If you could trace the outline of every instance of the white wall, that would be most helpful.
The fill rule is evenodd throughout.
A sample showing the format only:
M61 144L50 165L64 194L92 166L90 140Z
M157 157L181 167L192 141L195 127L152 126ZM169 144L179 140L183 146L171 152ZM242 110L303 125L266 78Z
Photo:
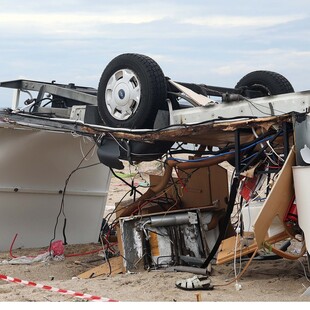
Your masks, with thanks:
M40 247L48 246L53 236L57 218L61 207L62 195L66 180L70 174L78 165L84 156L95 143L91 140L81 137L74 136L69 133L59 133L40 130L8 128L0 127L0 251L8 251L15 234L19 234L13 247ZM59 218L56 239L63 239L62 231L65 216L67 220L66 235L68 244L75 244L93 242L97 242L105 207L110 181L110 172L108 168L100 164L95 166L76 171L69 180L64 201L64 211ZM95 148L82 163L82 167L94 164L99 162Z

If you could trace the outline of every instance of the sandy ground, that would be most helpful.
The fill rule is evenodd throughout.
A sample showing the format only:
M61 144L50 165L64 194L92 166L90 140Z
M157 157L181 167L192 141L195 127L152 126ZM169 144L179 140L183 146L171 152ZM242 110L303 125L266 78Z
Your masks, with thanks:
M75 297L69 292L62 294L37 287L41 284L90 295L125 302L195 302L199 299L204 302L302 302L298 306L307 306L310 299L310 294L304 294L310 285L307 276L309 272L306 257L295 260L280 259L276 260L253 260L242 277L238 280L239 290L235 287L236 281L231 281L234 276L234 266L233 262L221 265L213 264L210 278L214 286L214 290L202 291L184 291L175 287L175 281L193 277L192 273L178 272L166 272L165 270L145 271L134 273L118 274L113 276L103 275L89 279L79 279L77 276L103 263L100 243L79 245L65 245L65 259L57 261L42 261L25 265L0 264L0 275L7 276L34 282L34 285L23 285L6 281L0 281L0 302L26 302L30 301L37 302L84 302L95 304L84 299ZM110 212L129 188L118 179L113 176L107 204L106 213ZM41 249L14 249L10 251L0 253L0 262L11 261L13 257L29 256L36 256L47 251L46 247ZM138 169L144 173L135 178L135 182L142 185L148 181L148 173L157 173L160 167L154 166L150 172L150 166L146 165ZM127 181L131 182L130 175L137 173L133 168L126 177ZM246 261L239 265L235 268L244 268ZM86 252L93 254L81 255ZM293 252L299 249L292 249Z

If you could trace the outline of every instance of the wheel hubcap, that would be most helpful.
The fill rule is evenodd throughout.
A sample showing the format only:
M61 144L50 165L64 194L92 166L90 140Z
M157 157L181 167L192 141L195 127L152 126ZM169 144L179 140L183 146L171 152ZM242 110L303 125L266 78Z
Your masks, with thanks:
M119 97L121 100L124 99L125 95L125 93L124 89L120 89L118 93Z
M115 119L120 120L126 120L132 116L136 111L139 105L141 96L141 90L140 83L136 75L132 70L126 69L121 69L114 73L110 78L107 84L105 95L105 99L107 108L109 112Z

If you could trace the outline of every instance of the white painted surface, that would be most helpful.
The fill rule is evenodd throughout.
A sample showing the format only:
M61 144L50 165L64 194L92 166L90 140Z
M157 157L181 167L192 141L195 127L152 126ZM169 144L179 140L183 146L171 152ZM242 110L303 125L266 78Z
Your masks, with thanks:
M298 215L298 223L304 234L307 251L309 252L310 246L310 227L309 223L310 215L310 197L309 193L310 171L310 166L293 166L293 176L295 193L295 197Z
M264 202L265 201L253 201L247 206L242 208L242 216L244 227L244 231L249 232L253 232L253 228L263 206ZM283 223L277 215L273 220L267 232L268 233L268 237L271 237L281 233L285 231L285 227L284 227Z
M60 212L62 203L62 192L64 189L66 180L72 171L77 168L82 159L93 146L94 142L86 138L74 136L69 133L60 133L37 130L9 128L0 127L0 251L5 251L9 249L15 235L18 235L13 247L40 247L48 246L53 237L58 214L60 213L55 240L63 238L63 226L65 216L67 220L66 235L68 244L76 244L92 242L97 242L105 207L110 181L110 172L108 168L101 164L74 172L68 183L66 193L64 197L64 212ZM99 163L95 147L82 163L81 167Z

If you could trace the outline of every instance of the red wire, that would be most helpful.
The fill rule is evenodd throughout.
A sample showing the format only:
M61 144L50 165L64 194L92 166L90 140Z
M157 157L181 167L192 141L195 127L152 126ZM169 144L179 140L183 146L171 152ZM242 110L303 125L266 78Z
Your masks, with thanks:
M187 190L186 186L183 182L180 176L179 175L178 170L175 166L174 169L175 167L175 171L177 175L177 177L182 187L182 190L183 188L186 193L187 191Z
M102 250L102 246L101 248L96 250L82 253L70 254L64 255L65 257L69 257L80 256L93 254L101 251ZM10 256L13 258L18 258L12 254L12 249L18 235L17 233L14 237L10 247ZM114 244L109 244L109 247L114 245L118 243L112 243ZM35 256L31 256L29 257L33 257Z
M14 244L18 234L16 233L14 238L11 244L10 249L10 255L12 258L16 258L16 256L13 256L12 252L12 248Z
M63 256L67 257L82 256L96 253L101 251L102 250L102 246L101 249L82 253L70 254L65 255Z

